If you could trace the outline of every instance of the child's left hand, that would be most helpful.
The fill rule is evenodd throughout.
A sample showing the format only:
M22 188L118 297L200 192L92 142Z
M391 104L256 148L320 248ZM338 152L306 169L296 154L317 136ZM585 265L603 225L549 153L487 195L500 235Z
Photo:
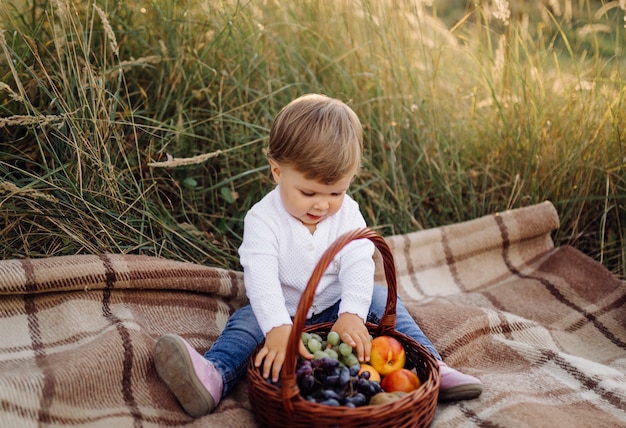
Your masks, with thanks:
M336 331L340 336L341 340L356 349L358 358L360 362L367 362L370 358L371 342L369 332L363 321L358 315L350 313L341 313L330 331Z

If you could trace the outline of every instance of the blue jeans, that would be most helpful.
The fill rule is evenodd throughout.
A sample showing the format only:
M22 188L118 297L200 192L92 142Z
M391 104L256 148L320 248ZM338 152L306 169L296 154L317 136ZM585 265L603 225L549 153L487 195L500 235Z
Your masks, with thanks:
M226 396L235 386L238 381L246 374L250 356L265 337L260 328L250 305L248 305L236 311L229 319L223 331L210 350L205 353L204 357L212 362L221 374L224 384L222 397ZM396 330L412 338L427 348L440 361L441 357L431 342L425 335L398 298L396 309ZM387 287L375 286L367 320L377 325L386 308ZM336 321L338 316L339 302L331 307L307 320L307 325Z

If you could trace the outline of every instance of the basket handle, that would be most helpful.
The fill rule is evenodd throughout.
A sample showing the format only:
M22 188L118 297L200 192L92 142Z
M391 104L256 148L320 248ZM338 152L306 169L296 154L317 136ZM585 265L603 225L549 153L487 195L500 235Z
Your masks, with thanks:
M331 262L341 249L353 240L362 239L370 239L382 255L385 275L388 286L388 291L385 311L378 325L377 332L379 336L395 328L396 318L397 281L393 256L387 243L378 233L368 228L360 228L343 234L323 253L314 270L300 299L294 319L286 350L286 358L283 366L281 379L282 397L285 407L290 411L294 411L291 399L299 394L296 380L295 369L299 349L300 337L305 325L307 313L312 304L318 283Z

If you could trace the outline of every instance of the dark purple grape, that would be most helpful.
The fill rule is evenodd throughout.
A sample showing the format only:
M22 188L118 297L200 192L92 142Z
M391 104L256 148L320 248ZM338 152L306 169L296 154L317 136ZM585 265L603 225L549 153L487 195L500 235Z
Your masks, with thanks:
M315 359L311 361L311 364L312 368L317 368L321 366L322 364L322 359Z
M376 392L376 388L373 386L371 382L365 379L359 379L356 384L356 387L357 391L363 394L368 398L372 397Z
M339 365L339 361L335 359L327 358L329 357L325 357L321 359L320 358L321 363L320 367L327 368L331 368L338 367Z
M370 384L369 380L361 378L359 378L356 382L355 386L359 389L361 388L368 389L369 389L369 384Z
M338 401L339 402L343 401L343 397L337 392L335 390L329 389L325 389L321 391L321 396L325 399L334 399Z
M325 399L327 400L319 401L319 404L322 404L330 406L340 406L340 402L334 399Z
M354 405L356 407L362 406L366 404L367 400L364 394L360 393L357 393L352 396L346 398L346 404L350 403Z
M379 392L378 388L376 388L373 382L368 384L368 392L366 395L370 397L371 397L377 393L378 392Z
M297 384L302 394L306 395L312 393L315 385L315 380L313 376L311 375L305 375L298 379L297 380Z
M350 376L357 376L360 369L360 364L355 364L349 368L350 374Z
M370 372L366 370L359 374L359 378L367 380L369 380L371 373Z
M307 360L303 360L297 365L297 369L312 369L312 365L311 361Z
M304 365L297 369L296 372L296 376L299 377L303 376L304 375L308 375L312 373L314 371L313 370L310 364L306 365Z
M350 373L350 369L344 367L339 369L339 385L347 385L351 378Z
M339 383L339 375L328 375L322 380L322 384L327 387L333 387L338 385Z

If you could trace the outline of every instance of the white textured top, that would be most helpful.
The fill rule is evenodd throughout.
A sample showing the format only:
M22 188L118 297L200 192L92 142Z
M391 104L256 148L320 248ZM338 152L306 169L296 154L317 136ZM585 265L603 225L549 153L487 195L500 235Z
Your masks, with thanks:
M318 223L315 231L312 235L308 228L286 211L282 203L279 185L249 210L245 217L243 242L239 249L240 261L243 268L245 288L253 310L262 331L266 334L273 328L285 324L292 324L300 298L315 267L324 252L340 235L357 228L365 227L366 223L355 200L346 195L339 211L334 215ZM312 306L308 313L307 318L328 308L341 299L339 314L346 312L357 314L365 321L370 305L374 282L374 244L366 238L350 242L337 254L318 284Z

